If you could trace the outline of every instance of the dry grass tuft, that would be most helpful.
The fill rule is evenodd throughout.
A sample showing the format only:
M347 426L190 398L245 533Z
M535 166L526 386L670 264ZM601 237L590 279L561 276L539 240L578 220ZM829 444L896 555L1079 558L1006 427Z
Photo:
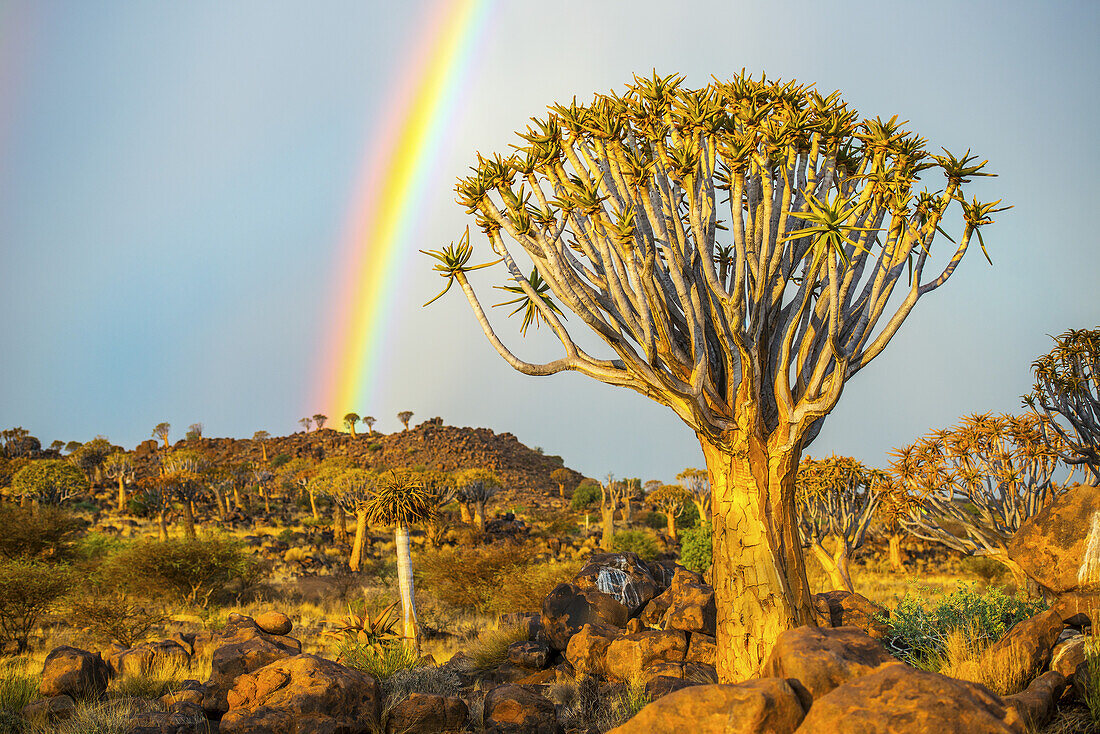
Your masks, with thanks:
M529 640L527 624L514 624L502 626L484 631L478 638L477 642L469 649L468 654L474 669L481 671L493 668L506 661L508 647L516 642Z

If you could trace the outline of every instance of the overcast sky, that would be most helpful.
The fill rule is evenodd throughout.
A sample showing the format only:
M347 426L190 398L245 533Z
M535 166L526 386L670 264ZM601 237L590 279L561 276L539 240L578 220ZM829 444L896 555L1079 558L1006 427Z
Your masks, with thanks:
M130 448L166 419L180 438L188 423L203 422L209 436L250 436L257 429L289 434L312 407L343 229L364 158L411 54L423 48L424 18L436 2L88 2L5 2L0 15L0 425L22 425L43 440L87 440L100 433ZM594 0L497 0L428 183L415 239L402 261L403 288L378 394L358 412L375 415L382 431L398 430L397 411L511 433L590 476L637 476L670 481L681 468L702 465L696 438L671 412L635 394L574 375L530 379L512 371L488 345L458 290L423 310L441 283L417 248L435 248L457 238L468 221L451 190L477 152L506 151L515 131L553 102L623 87L633 73L684 73L689 87L736 74L741 68L837 90L866 117L898 115L935 150L974 150L1000 178L985 180L973 192L1014 205L985 234L994 266L972 250L950 282L924 299L883 355L851 381L810 454L844 453L883 467L889 450L971 412L1016 411L1030 386L1030 362L1052 346L1049 335L1100 324L1100 271L1091 214L1099 199L1097 115L1100 6L1093 2L665 2ZM515 320L499 328L520 355L546 352L540 337L523 343Z

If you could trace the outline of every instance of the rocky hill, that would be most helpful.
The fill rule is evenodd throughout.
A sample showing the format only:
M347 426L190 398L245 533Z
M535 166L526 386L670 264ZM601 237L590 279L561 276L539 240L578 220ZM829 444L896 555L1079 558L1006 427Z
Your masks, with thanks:
M565 466L562 457L544 455L524 445L511 433L498 434L487 428L460 427L444 425L441 418L433 418L409 430L389 434L361 433L355 436L327 428L266 439L263 443L249 439L211 438L178 441L173 448L198 448L218 463L246 463L276 460L279 456L310 458L314 460L343 456L350 457L362 466L373 469L418 468L447 471L477 467L491 468L502 478L509 493L517 498L527 495L544 496L557 493L557 484L550 479L551 472ZM153 462L159 448L155 441L147 440L134 450L139 465ZM582 474L573 471L572 486L581 480Z

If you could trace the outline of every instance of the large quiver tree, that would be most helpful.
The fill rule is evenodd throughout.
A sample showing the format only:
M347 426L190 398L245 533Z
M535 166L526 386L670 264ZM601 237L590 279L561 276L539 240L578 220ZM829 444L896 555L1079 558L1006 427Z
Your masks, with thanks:
M528 375L548 375L569 370L636 391L672 409L699 437L710 473L720 680L731 681L755 676L780 631L813 620L794 505L794 480L799 458L839 399L844 383L881 352L919 300L951 277L979 227L989 223L996 205L962 200L962 187L970 177L986 175L971 155L929 155L922 139L903 130L895 120L863 120L835 94L822 95L810 87L739 77L694 91L681 87L681 77L654 77L630 84L624 94L597 95L590 105L557 105L524 132L516 156L479 158L473 175L457 183L457 201L473 214L499 260L474 266L468 230L461 243L430 253L448 285L458 282L491 344L510 365ZM507 270L511 305L524 314L523 329L546 323L565 349L561 358L545 363L526 362L505 346L489 321L466 272L500 263ZM946 257L932 259L934 238L954 202L962 206L962 230ZM598 335L611 352L592 355L565 329L565 310ZM937 168L947 177L941 188L918 190L919 176ZM517 242L534 267L523 266L505 240Z

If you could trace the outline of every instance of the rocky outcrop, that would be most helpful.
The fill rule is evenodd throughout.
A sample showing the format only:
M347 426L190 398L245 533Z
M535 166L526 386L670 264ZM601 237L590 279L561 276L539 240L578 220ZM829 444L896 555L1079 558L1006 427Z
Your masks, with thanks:
M386 734L434 734L438 732L462 732L466 727L468 716L468 706L461 699L428 694L412 693L409 697L395 705L387 716Z
M619 628L625 626L630 616L628 609L613 597L596 589L582 589L573 584L560 584L544 599L542 610L542 627L550 645L556 650L563 651L567 649L571 637L581 630L586 624L604 625Z
M814 594L812 598L813 607L819 624L824 627L834 628L852 626L860 628L875 639L882 639L890 629L886 620L889 616L889 610L859 594L842 590L836 590L829 592Z
M1017 712L1031 731L1038 731L1049 721L1054 712L1056 702L1066 688L1066 677L1056 671L1048 671L1038 677L1022 692L1004 697L1006 704Z
M599 591L612 597L626 608L629 616L635 616L653 598L659 593L658 585L651 575L649 567L635 554L631 552L623 553L602 553L592 555L588 562L574 578L572 583L583 591Z
M901 663L891 663L837 687L814 701L798 730L798 734L897 734L901 732L932 732L939 734L1024 734L1024 723L1016 710L983 686L912 668Z
M110 675L109 669L99 653L94 653L68 646L60 646L51 651L44 661L39 692L44 697L68 696L73 699L98 698L104 694L108 686Z
M648 630L635 633L621 635L612 640L606 648L603 658L603 668L609 678L626 681L637 675L656 662L663 661L678 663L684 661L688 647L686 634L677 630Z
M816 701L840 685L871 673L885 665L898 662L881 645L862 630L854 627L844 627L833 629L804 626L781 632L763 668L763 676L798 679Z
M784 733L793 732L805 716L805 704L790 681L776 678L765 678L734 685L715 684L694 686L669 693L646 706L628 722L612 730L608 734L657 734L661 732L689 731L693 734L760 734L764 732Z
M486 734L561 734L563 730L556 717L554 704L547 699L521 686L508 684L494 688L486 694L483 707L483 722Z
M1034 516L1023 523L1008 545L1009 555L1038 584L1058 596L1094 595L1100 588L1100 487L1077 485L1070 487Z
M1013 677L1018 677L1021 681L1034 679L1041 671L1046 669L1051 660L1052 651L1063 629L1061 614L1056 610L1050 609L1016 624L999 640L990 647L982 654L980 665L983 669L1006 671Z
M617 639L621 631L608 625L598 624L586 624L579 632L571 637L565 653L566 659L576 672L585 675L597 675L603 677L607 676L606 661L607 651L612 642Z
M380 718L381 693L375 679L363 672L344 667L334 662L310 654L299 654L275 662L237 677L227 696L228 710L221 720L219 730L222 734L259 734L263 732L329 732L345 734L364 734L373 730Z
M1071 681L1078 665L1085 661L1085 649L1086 639L1084 635L1078 632L1066 637L1059 642L1053 650L1050 665L1051 670L1057 671Z
M259 628L251 617L232 613L213 653L210 678L205 684L204 708L209 714L217 715L228 711L227 695L238 676L258 670L276 661L301 653L301 643L296 639L266 633Z

